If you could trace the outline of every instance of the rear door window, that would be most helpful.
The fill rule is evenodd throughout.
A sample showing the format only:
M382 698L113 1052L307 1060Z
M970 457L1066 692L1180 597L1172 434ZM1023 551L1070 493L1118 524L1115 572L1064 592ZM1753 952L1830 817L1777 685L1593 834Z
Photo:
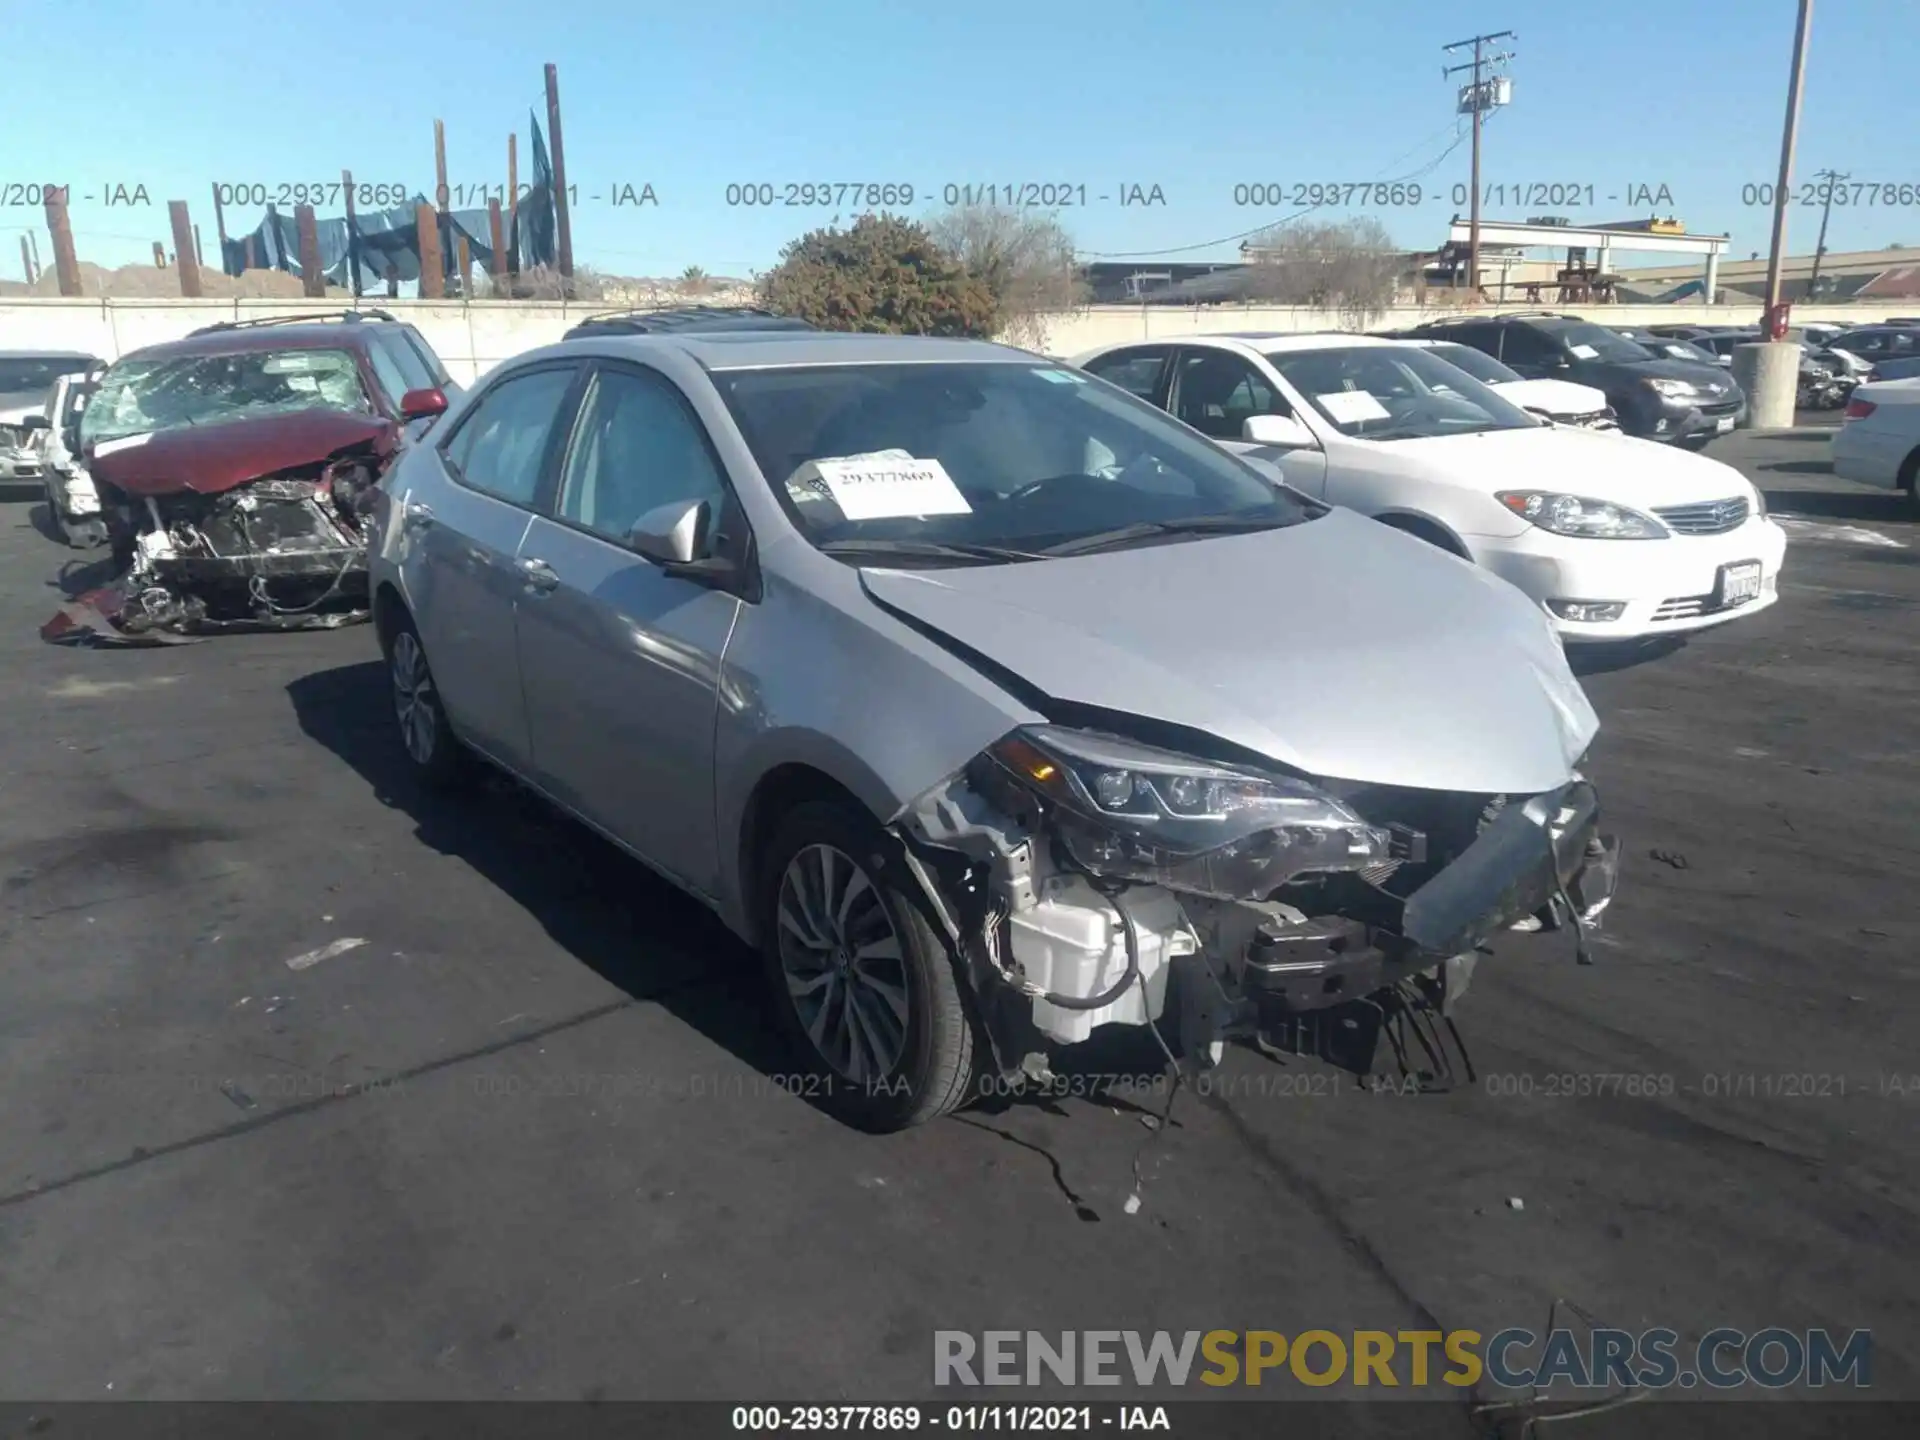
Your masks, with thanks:
M478 401L443 448L443 454L458 479L468 486L517 505L532 508L556 428L579 370L577 365L559 365L504 379Z

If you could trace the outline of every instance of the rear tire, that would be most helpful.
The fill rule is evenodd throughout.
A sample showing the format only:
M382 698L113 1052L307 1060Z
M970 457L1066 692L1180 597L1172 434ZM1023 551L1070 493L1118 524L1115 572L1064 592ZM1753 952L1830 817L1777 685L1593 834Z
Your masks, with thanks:
M783 816L761 858L757 912L765 972L775 1008L805 1075L803 1094L849 1125L875 1132L891 1132L924 1123L961 1106L969 1099L975 1078L974 1031L949 950L922 913L915 883L902 863L898 843L861 810L843 801L807 801Z
M1905 458L1895 483L1905 492L1910 515L1916 519L1920 519L1920 447Z
M383 637L389 684L402 750L414 775L424 784L435 789L450 789L464 779L468 770L467 755L451 728L416 627L409 616L401 612Z

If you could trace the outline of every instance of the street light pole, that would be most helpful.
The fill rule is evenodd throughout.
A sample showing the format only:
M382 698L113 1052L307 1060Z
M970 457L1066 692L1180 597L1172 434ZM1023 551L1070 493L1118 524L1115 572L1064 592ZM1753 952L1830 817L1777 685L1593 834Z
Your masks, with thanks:
M1774 197L1774 212L1766 291L1767 314L1766 323L1770 339L1775 328L1780 304L1788 203L1800 105L1803 90L1805 58L1813 0L1800 0L1797 21L1778 176Z

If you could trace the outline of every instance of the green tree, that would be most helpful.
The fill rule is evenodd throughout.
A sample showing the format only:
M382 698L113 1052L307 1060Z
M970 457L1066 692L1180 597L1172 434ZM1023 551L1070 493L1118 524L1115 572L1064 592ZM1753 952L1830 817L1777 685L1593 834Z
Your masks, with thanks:
M811 232L784 248L779 265L762 280L762 300L769 308L827 329L878 333L989 337L996 333L999 319L992 291L937 244L924 226L898 216L862 215L847 229L825 228Z

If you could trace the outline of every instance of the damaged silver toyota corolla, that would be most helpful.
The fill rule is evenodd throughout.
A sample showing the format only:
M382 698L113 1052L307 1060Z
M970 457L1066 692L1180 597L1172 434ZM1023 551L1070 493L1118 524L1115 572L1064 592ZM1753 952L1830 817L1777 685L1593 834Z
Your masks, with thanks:
M835 1113L876 1129L916 1123L963 1103L987 1082L1046 1076L1060 1051L1105 1026L1152 1027L1167 1051L1203 1068L1237 1035L1285 1036L1325 1011L1374 1018L1376 1038L1436 1040L1479 951L1496 933L1593 925L1612 895L1617 857L1580 764L1598 723L1543 614L1504 581L1372 521L1310 501L1119 389L1023 352L975 342L773 331L706 332L695 322L666 334L573 340L502 365L382 481L370 571L405 752L426 780L451 781L475 754L503 767L699 897L763 954L778 1009Z

